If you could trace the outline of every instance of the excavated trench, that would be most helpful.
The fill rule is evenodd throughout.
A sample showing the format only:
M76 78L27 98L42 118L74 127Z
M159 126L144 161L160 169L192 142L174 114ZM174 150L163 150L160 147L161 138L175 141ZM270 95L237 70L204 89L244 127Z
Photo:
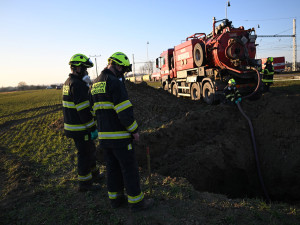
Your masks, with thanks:
M140 127L141 141L135 146L140 167L146 165L146 147L150 148L152 171L169 176L178 176L187 178L197 190L225 194L231 197L263 197L263 193L258 176L248 123L242 115L236 106L220 105L207 105L198 101L192 101L188 99L177 98L162 90L156 90L143 83L139 84L127 83L129 97L134 106L135 115ZM251 119L253 124L263 179L271 200L290 201L300 201L300 156L299 152L300 136L300 97L299 90L291 91L280 88L274 88L271 93L266 93L258 101L242 101L242 108Z
M147 168L146 151L148 146L150 150L152 171L163 175L175 177L185 177L197 190L225 194L232 198L255 197L263 197L263 192L258 178L255 160L248 123L239 111L236 106L220 105L211 106L199 101L192 101L188 99L178 98L162 90L149 87L146 83L136 84L126 83L130 100L134 106L135 117L139 125L140 133L140 142L136 144L136 155L140 166ZM300 201L300 156L299 152L300 140L300 96L299 86L295 89L281 88L272 88L272 92L264 94L261 99L254 101L242 101L242 108L252 121L255 135L263 179L271 200L288 201ZM57 121L56 127L62 127L62 121ZM100 152L99 159L103 160Z

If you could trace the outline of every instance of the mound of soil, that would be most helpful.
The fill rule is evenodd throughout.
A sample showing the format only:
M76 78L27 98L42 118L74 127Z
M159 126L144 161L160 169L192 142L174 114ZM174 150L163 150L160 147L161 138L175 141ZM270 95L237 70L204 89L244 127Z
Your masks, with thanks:
M208 105L202 102L176 97L161 89L154 89L145 83L137 84L126 82L130 100L134 106L135 117L139 125L140 133L140 142L136 144L136 152L139 165L146 168L147 164L146 151L148 146L150 150L152 171L167 176L186 178L197 190L225 194L231 197L263 197L263 191L259 180L251 135L248 122L242 115L237 106L221 105ZM267 190L272 200L291 201L300 201L300 156L299 152L300 140L300 97L299 86L296 90L285 88L273 88L271 93L266 93L259 100L253 101L246 100L242 102L242 109L251 120L253 125L261 173ZM55 122L52 126L62 129L62 120Z
M237 106L217 105L210 106L200 102L176 97L162 90L153 89L144 83L140 84L127 83L129 97L134 106L135 116L140 127L141 141L136 145L138 161L141 166L146 166L146 147L150 149L152 170L164 175L187 178L197 190L226 194L232 197L245 197L264 196L258 177L255 157L248 122L239 111ZM260 167L266 188L272 200L300 200L300 157L299 153L300 139L300 97L299 92L287 91L274 88L271 93L266 93L258 101L242 101L242 108L248 117L252 120L258 153Z

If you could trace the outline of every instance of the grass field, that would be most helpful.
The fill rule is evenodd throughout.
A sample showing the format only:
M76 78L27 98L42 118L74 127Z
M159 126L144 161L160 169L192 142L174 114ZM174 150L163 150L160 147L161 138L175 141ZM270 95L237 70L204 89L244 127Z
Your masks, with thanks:
M52 124L62 117L61 90L39 90L37 91L24 91L0 94L0 176L1 180L0 185L1 196L0 201L0 224L113 224L117 225L126 224L271 224L300 224L299 215L299 208L293 205L282 203L267 204L263 201L258 199L229 199L224 196L206 193L199 193L182 178L176 178L164 177L153 173L153 192L152 196L156 201L154 209L140 214L130 214L128 208L122 208L118 210L112 210L109 206L105 182L101 183L103 190L97 192L77 193L77 175L75 147L72 140L66 138L61 130L54 129ZM146 175L146 171L141 170L142 187L149 195L149 185ZM102 170L105 171L105 166L101 165Z

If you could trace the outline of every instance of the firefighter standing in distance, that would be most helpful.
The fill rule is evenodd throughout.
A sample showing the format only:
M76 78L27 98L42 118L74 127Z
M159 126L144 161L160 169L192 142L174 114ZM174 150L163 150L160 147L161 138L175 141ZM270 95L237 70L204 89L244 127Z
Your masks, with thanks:
M265 67L262 71L263 77L262 76L263 87L263 91L265 92L269 92L270 87L273 83L274 70L273 63L273 59L272 57L268 57L266 63L265 62Z
M223 92L225 96L225 103L233 104L239 102L241 102L241 96L236 86L236 82L233 78L228 81L228 85L224 88Z
M99 183L103 175L99 173L99 171L96 166L96 149L94 141L98 136L98 132L96 128L96 123L90 110L91 109L89 99L89 88L86 82L87 80L87 68L93 67L93 63L89 58L82 54L76 54L70 59L69 64L71 68L71 72L63 87L63 104L64 128L66 136L74 139L75 145L78 151L77 153L78 161L78 176L79 186L78 191L84 192L85 191L96 190L100 188L96 185L92 183Z
M139 141L138 125L133 114L133 107L131 103L128 99L128 95L125 85L124 73L131 71L131 65L127 56L121 52L115 52L108 60L108 66L101 73L99 77L94 80L91 91L91 102L96 115L99 132L100 148L104 150L107 172L107 182L108 194L112 208L117 208L124 204L128 201L130 208L132 212L148 209L153 205L153 199L145 199L144 194L141 190L139 173L133 144L132 141ZM127 194L127 200L124 194L124 186Z

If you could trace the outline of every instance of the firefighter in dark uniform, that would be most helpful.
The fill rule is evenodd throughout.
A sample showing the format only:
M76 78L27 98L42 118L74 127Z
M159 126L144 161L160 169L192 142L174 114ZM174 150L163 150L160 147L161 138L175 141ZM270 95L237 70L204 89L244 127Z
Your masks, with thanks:
M96 123L92 114L89 99L89 88L86 82L84 81L87 75L87 68L93 67L93 63L89 58L82 54L75 54L70 60L69 64L71 68L72 73L70 73L68 78L65 82L63 88L63 104L64 128L66 136L74 139L75 145L78 151L77 153L78 163L78 176L79 186L78 191L86 191L99 189L99 187L92 184L99 182L103 176L96 167L96 148L93 140L97 139L98 135L98 132L96 128Z
M225 99L224 103L235 104L233 103L241 102L241 95L238 90L236 86L236 81L232 78L228 81L228 85L224 88L223 92L225 96Z
M94 81L91 90L91 102L96 115L97 124L99 131L100 148L104 150L107 172L107 182L108 194L112 208L120 207L128 201L130 208L133 212L150 208L153 204L153 199L145 199L140 186L140 180L136 158L133 144L133 140L139 141L138 125L134 117L132 104L129 100L125 84L124 73L131 71L131 65L127 56L121 52L115 52L108 60L108 65ZM126 189L127 199L124 194L124 188Z
M270 87L273 83L274 70L273 63L273 59L272 57L268 57L266 63L265 62L265 67L262 71L262 75L263 89L264 92L269 92Z

